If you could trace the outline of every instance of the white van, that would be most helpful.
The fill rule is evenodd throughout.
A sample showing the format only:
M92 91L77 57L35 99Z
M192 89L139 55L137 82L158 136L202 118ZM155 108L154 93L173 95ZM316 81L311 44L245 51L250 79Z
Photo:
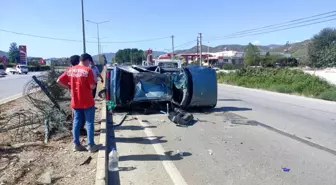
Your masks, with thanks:
M162 59L161 59L157 60L155 60L155 65L159 66L163 68L182 68L182 62L179 60Z

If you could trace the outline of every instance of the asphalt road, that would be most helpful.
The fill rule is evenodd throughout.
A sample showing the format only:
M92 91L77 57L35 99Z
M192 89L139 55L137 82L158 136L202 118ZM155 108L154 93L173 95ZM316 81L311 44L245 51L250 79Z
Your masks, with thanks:
M253 185L266 184L279 185L298 184L313 185L317 184L332 185L336 184L335 174L336 170L336 143L335 139L336 125L336 114L335 103L269 92L224 85L218 85L218 106L210 112L204 113L194 113L194 117L198 120L194 125L186 128L176 126L168 120L166 115L136 115L134 119L128 118L124 124L116 133L117 146L120 156L120 164L121 170L120 174L121 184L157 184L164 185L172 184L207 185L246 184ZM121 118L116 114L115 121Z
M31 80L33 75L39 75L42 73L38 72L31 72L26 75L15 75L9 74L2 78L0 78L0 101L12 97L16 96L23 93L23 90L26 83L30 80Z

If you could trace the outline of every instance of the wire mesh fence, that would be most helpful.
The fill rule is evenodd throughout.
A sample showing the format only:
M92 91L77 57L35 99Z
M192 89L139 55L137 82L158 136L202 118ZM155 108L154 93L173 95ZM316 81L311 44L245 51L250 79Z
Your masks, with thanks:
M26 83L23 92L24 97L20 110L9 111L10 106L1 108L6 110L0 110L0 143L11 143L29 142L43 140L43 138L46 143L50 137L56 134L69 132L71 128L72 113L70 106L70 99L71 99L69 90L63 88L57 85L56 81L61 72L53 69L42 75L38 76Z

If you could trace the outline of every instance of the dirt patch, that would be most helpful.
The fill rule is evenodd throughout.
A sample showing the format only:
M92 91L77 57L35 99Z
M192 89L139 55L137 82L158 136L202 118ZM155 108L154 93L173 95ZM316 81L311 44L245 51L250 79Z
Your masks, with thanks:
M0 148L0 185L4 184L9 185L30 185L39 184L39 181L48 180L49 176L51 179L51 184L64 185L74 184L91 185L95 182L96 171L97 153L93 154L86 152L72 152L72 136L70 131L53 135L48 144L43 144L43 125L38 129L42 130L41 137L34 138L34 141L23 143L16 143L10 142L4 138L10 138L9 133L1 133ZM34 109L23 97L0 106L0 119L9 115L22 110ZM95 142L99 143L100 124L102 104L102 100L96 99L95 131ZM81 136L82 145L87 145L87 140L86 136ZM91 160L86 160L91 157Z

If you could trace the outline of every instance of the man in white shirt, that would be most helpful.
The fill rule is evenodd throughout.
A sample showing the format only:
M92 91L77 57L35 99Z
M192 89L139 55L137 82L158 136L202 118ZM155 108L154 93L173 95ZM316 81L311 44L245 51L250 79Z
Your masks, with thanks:
M92 69L94 75L94 79L96 83L96 89L95 87L92 91L92 95L94 99L96 95L97 84L98 82L98 76L101 80L101 83L104 83L103 77L101 75L99 70L95 65L93 61L92 61L91 65L91 69Z

